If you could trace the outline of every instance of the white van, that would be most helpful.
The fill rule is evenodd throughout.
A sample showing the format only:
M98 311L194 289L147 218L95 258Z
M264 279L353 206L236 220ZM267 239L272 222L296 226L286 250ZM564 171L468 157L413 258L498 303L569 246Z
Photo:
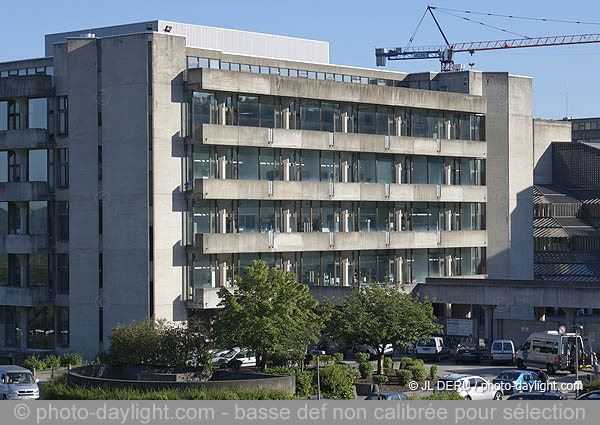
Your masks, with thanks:
M450 352L448 347L444 343L443 338L435 336L437 337L423 337L418 339L415 346L415 350L416 358L421 359L433 359L439 362L440 361L445 358L446 359L450 358Z
M519 369L525 369L528 367L545 368L550 375L557 371L574 369L574 366L570 360L570 354L575 344L577 338L579 341L579 350L582 350L583 342L582 337L572 333L561 335L556 331L545 331L531 334L516 353L516 362Z
M490 360L491 364L504 363L514 364L516 355L515 350L514 343L510 340L494 340L491 346L490 353Z
M8 365L0 365L0 398L3 400L21 400L40 399L39 388L37 384L39 380L35 378L29 370L18 366Z

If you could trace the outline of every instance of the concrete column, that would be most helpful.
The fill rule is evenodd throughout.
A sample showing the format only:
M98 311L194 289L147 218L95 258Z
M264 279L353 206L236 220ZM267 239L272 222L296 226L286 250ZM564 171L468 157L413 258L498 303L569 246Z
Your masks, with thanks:
M220 93L219 92L216 96L217 100L217 123L223 125L227 124L226 123L227 111L226 103L227 95Z
M482 309L484 310L485 318L484 317L485 323L485 337L490 345L493 340L493 309L496 307L492 305L481 305Z
M446 276L453 276L453 259L451 255L446 255L445 258L445 272Z
M546 319L546 314L545 307L535 307L534 310L536 320L541 321L545 321Z
M285 181L289 181L290 179L290 162L289 158L287 158L282 161L281 165L282 173L282 180Z
M446 185L451 185L452 174L452 170L450 166L448 165L446 166L445 167L445 181Z
M226 287L227 285L227 263L225 262L219 261L218 265L217 276L217 286L220 287Z
M403 163L399 162L394 165L395 173L395 181L397 184L401 184L402 182Z
M575 325L576 321L576 317L578 309L576 308L564 308L560 308L565 312L566 318L566 323L567 327L572 326L570 325Z
M340 128L342 133L348 133L349 124L348 119L348 113L346 112L344 112L340 114L341 128Z
M286 233L292 232L291 225L291 214L289 208L283 210L282 214L283 222L283 232Z
M217 164L218 169L217 170L219 179L225 179L227 178L226 171L226 157L227 156L219 154L221 155L218 155Z
M340 283L341 286L350 286L350 284L351 280L349 275L350 273L350 266L348 258L343 258L341 261L341 268L340 272L341 276Z
M395 271L396 269L395 278L395 284L402 284L406 282L404 282L403 269L403 256L399 256L395 258Z
M290 106L292 100L288 98L282 98L281 103L281 128L284 129L290 129L290 115L291 117Z
M395 120L394 124L395 126L395 132L396 136L400 136L402 133L402 118L400 117L396 117Z
M218 233L227 233L227 211L226 209L222 209L218 211L218 215L217 220L218 218L217 225L218 223L217 229Z
M444 123L444 129L445 133L444 135L444 139L450 139L451 127L451 123L449 119L446 119Z

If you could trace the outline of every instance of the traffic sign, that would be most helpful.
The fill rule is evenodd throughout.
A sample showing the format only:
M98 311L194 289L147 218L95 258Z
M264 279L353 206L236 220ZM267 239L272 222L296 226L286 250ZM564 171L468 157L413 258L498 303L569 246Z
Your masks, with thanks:
M561 336L562 335L566 334L567 329L566 326L567 325L560 325L558 329L558 332Z

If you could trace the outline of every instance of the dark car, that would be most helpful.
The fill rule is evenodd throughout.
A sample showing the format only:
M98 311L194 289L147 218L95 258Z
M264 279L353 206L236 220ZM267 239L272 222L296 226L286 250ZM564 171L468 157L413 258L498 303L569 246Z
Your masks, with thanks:
M365 399L366 400L399 400L408 399L408 396L405 394L400 392L380 391L382 392L373 393L369 394Z
M561 392L528 392L526 393L518 393L510 396L507 400L567 400L567 395Z
M596 390L584 394L578 397L576 400L600 400L600 390Z
M454 358L455 363L465 362L469 362L480 363L482 355L481 356L481 351L478 345L474 343L462 343L457 346Z

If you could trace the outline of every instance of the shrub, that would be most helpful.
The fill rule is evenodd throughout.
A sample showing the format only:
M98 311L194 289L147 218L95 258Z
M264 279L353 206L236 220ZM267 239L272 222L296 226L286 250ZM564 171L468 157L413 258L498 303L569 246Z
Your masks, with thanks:
M48 400L287 400L295 398L282 390L237 390L233 391L215 390L202 390L190 388L168 389L145 391L130 388L114 389L104 386L85 387L71 384L66 376L62 375L54 378L42 387L42 398Z
M385 375L376 375L374 376L373 377L373 382L376 384L380 385L384 384L388 382L388 377Z
M409 371L410 370L412 374L413 380L418 381L422 381L427 379L428 375L427 371L424 366L418 365L414 365L409 367Z
M432 365L430 368L429 374L429 378L432 380L435 380L437 376L438 372L438 366L436 365Z
M140 321L134 321L128 326L119 325L112 330L111 341L107 359L109 364L117 365L126 364L163 366L185 366L189 360L198 365L208 365L211 358L206 341L206 337L202 327L194 323L187 325L174 324L163 320L154 321L150 319Z
M321 366L325 366L329 365L333 363L333 360L332 356L328 355L320 355L319 357L319 361Z
M361 378L366 379L366 378L370 378L373 374L373 367L371 363L367 361L365 361L359 363L359 371Z
M279 366L266 369L265 373L280 375L296 376L296 395L299 397L310 397L316 393L316 372L312 371L303 371L298 368Z
M408 369L400 369L396 371L396 375L398 379L399 383L399 385L403 385L402 386L406 385L413 380L413 378L412 371Z
M320 370L321 387L321 391L326 398L337 399L351 399L354 397L353 388L353 384L356 376L347 364L335 364L324 368Z
M60 366L64 368L68 367L70 365L73 367L77 367L82 365L83 364L83 360L80 354L76 353L67 353L60 357Z
M369 361L370 357L370 354L366 353L358 352L359 353L355 353L355 358L359 363Z
M402 369L406 369L414 364L415 359L414 359L410 357L402 357L401 359L401 363L400 368Z
M445 392L439 392L426 396L418 397L420 396L413 396L408 399L415 400L464 400L466 399L456 392L449 392L443 391Z
M393 363L392 358L388 357L385 357L384 360L383 365L384 369L393 369Z
M343 353L336 353L331 357L333 357L336 363L342 363L344 359L344 357Z
M61 365L59 357L53 354L52 354L42 359L43 365L43 369L47 370L52 368L57 369L59 369Z
M386 368L388 369L384 369L384 374L387 375L394 375L395 373L394 369L390 368Z
M32 371L33 371L34 368L36 371L43 370L45 365L40 359L37 355L31 355L25 359L24 364L23 362L23 367Z
M600 390L600 378L598 378L590 382L586 382L583 386L583 393L585 393L596 390Z

